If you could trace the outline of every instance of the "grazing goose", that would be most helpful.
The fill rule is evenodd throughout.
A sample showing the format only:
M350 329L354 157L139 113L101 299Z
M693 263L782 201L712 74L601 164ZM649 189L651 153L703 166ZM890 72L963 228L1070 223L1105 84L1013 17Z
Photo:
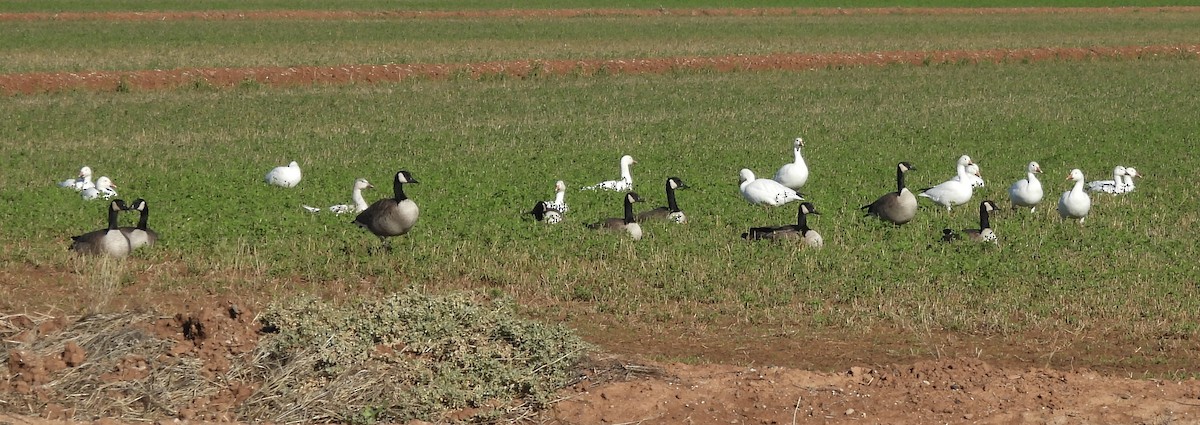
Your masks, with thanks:
M83 166L79 171L77 178L65 180L57 184L60 187L70 188L78 192L95 186L92 180L93 172L89 166Z
M629 155L624 155L620 160L621 177L620 180L614 180L606 181L593 185L584 187L580 190L598 190L621 191L629 191L633 190L633 183L630 170L630 166L638 162Z
M387 238L406 234L417 222L419 215L419 209L416 203L406 196L403 189L404 184L415 184L420 183L407 171L401 170L394 176L394 197L382 199L375 202L358 214L353 223L369 231L378 236L385 247L390 249L390 242Z
M353 205L347 204L341 204L328 207L328 210L338 215L352 212L359 213L367 209L368 205L362 195L362 190L375 187L364 178L360 178L355 180L352 186L352 199ZM306 210L313 213L321 212L320 208L313 207L306 205L301 206Z
M103 199L107 200L118 195L115 189L117 188L116 184L107 176L102 176L96 180L95 186L80 191L82 199L87 200Z
M108 213L108 224L107 228L86 233L82 235L72 237L73 241L69 249L83 254L106 255L119 258L127 256L131 249L130 243L118 227L118 214L128 208L123 200L118 199L110 202Z
M1124 177L1125 179L1127 172L1126 167L1118 165L1113 169L1113 180L1098 180L1087 182L1087 191L1115 194L1125 193L1126 189Z
M964 155L959 158L956 165L957 173L957 177L946 181L936 186L924 189L919 196L928 198L938 204L946 207L949 212L953 206L964 204L969 201L973 193L973 188L970 183L966 183L971 178L965 168L972 162L969 156Z
M627 192L624 197L624 218L609 218L587 225L587 228L611 231L622 231L626 232L631 236L633 240L640 240L643 235L640 225L635 221L635 217L633 213L633 203L643 201L636 192Z
M292 161L286 166L275 167L265 175L264 180L266 183L277 186L289 188L296 186L301 181L302 177L301 169L296 161Z
M794 239L802 239L808 247L819 248L823 247L823 239L819 233L808 227L806 218L808 214L820 215L811 202L804 202L799 205L797 216L797 224L773 227L755 227L742 234L742 238L749 240L771 240Z
M796 191L785 186L774 180L768 179L758 179L750 169L741 169L739 173L740 181L740 190L743 196L749 203L759 205L779 206L792 201L804 200Z
M135 210L140 212L138 223L136 227L120 227L119 230L127 239L130 245L130 249L136 249L142 246L148 246L156 243L158 236L156 232L148 228L148 220L149 210L147 202L143 199L139 198L129 206L129 210Z
M918 207L916 198L905 184L905 173L917 169L908 162L901 162L897 165L896 178L897 191L882 195L872 203L861 207L867 211L867 215L874 215L885 221L898 225L905 224L914 218Z
M809 170L803 157L801 150L804 145L803 138L797 137L794 141L794 161L783 165L775 174L774 180L791 189L798 191L806 184L809 176Z
M1073 169L1068 176L1067 180L1075 180L1072 190L1063 193L1058 202L1058 209L1060 216L1064 219L1071 219L1078 218L1082 225L1087 215L1090 210L1091 204L1090 196L1084 191L1084 175L1080 169Z
M1126 172L1124 176L1124 180L1125 193L1135 191L1134 176L1139 178L1144 177L1133 167L1126 167Z
M680 224L686 223L687 219L685 215L677 204L675 193L676 189L685 189L689 187L677 177L671 177L666 180L665 187L668 205L664 207L660 207L640 213L636 217L636 222L644 222L652 220L668 220Z
M986 200L980 203L979 212L980 227L977 229L963 229L962 233L968 240L978 242L991 242L998 243L996 234L990 226L989 213L999 209L994 202L990 200ZM951 229L947 228L942 231L942 240L948 242L961 238Z
M1037 204L1042 200L1044 194L1042 184L1034 173L1042 173L1040 166L1037 162L1030 162L1027 166L1027 174L1025 179L1018 180L1012 184L1008 190L1011 202L1014 208L1019 207L1029 207L1032 213L1036 208Z
M973 162L965 167L966 173L965 175L957 175L953 177L954 180L969 183L974 188L980 188L985 186L985 183L981 176L979 165Z

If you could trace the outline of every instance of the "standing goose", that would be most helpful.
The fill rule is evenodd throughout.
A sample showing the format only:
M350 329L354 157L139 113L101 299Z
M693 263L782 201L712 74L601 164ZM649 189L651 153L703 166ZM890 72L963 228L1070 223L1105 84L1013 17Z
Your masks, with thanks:
M633 190L633 183L630 170L630 166L638 162L629 155L624 155L620 160L620 164L621 176L620 180L614 180L606 181L593 185L584 187L580 190L598 190L621 191L629 191Z
M806 218L808 214L820 215L811 202L804 202L799 205L797 216L797 224L774 227L756 227L750 228L749 232L741 234L742 238L749 240L803 239L807 246L820 249L823 245L823 239L819 233L808 227Z
M905 224L914 218L918 207L916 198L905 184L905 173L917 169L908 162L901 162L897 165L896 178L897 191L882 195L872 203L861 207L867 211L867 215L873 215L883 220L898 225Z
M292 161L286 166L275 167L265 175L264 180L266 183L277 186L289 188L296 186L302 180L302 172L296 161Z
M375 187L364 178L357 178L352 185L352 201L353 205L347 204L341 204L328 207L328 210L338 215L352 212L359 213L367 209L368 205L365 200L362 194L362 190ZM322 210L319 208L313 207L306 205L302 205L303 208L310 212L316 213Z
M928 198L938 204L946 207L949 212L953 206L964 204L969 201L973 193L973 188L969 181L971 181L971 175L966 171L966 167L972 163L970 156L964 155L958 159L956 166L957 173L956 177L946 181L936 186L924 189L919 196Z
M1091 205L1090 197L1084 190L1084 175L1080 169L1073 169L1068 176L1067 180L1075 180L1072 190L1063 193L1058 202L1058 212L1063 219L1073 219L1078 218L1082 225L1090 209Z
M609 218L587 225L587 228L611 231L623 231L628 233L633 240L639 240L643 237L643 232L640 226L636 221L633 212L633 203L643 201L636 192L627 192L624 197L624 218Z
M1019 207L1029 207L1032 213L1036 208L1037 204L1042 200L1044 194L1042 184L1034 173L1042 173L1040 166L1037 162L1030 162L1027 166L1027 174L1025 179L1018 180L1012 184L1008 190L1011 202L1014 208Z
M794 161L783 165L775 174L774 180L791 189L798 191L805 185L809 176L809 170L803 157L801 150L804 145L803 138L797 137L794 141Z
M82 235L72 237L73 241L69 249L79 253L95 255L106 255L119 258L127 256L131 249L130 243L118 227L118 214L128 208L123 200L118 199L111 202L108 212L108 224L107 228L86 233Z
M636 217L636 222L644 222L652 220L668 220L680 224L686 223L687 219L685 215L677 205L675 193L676 189L685 189L689 187L677 177L671 177L666 180L665 188L668 204L666 207L660 207L640 213Z
M147 202L143 199L139 198L132 203L129 208L131 210L136 210L140 212L138 223L136 227L120 227L119 229L129 242L131 250L136 249L142 246L148 246L156 243L158 236L156 232L148 228L148 220L149 210Z
M115 189L117 188L116 184L107 176L102 176L96 180L95 186L80 191L82 199L87 200L103 199L107 200L118 195Z
M980 203L979 210L979 219L980 227L977 229L963 229L962 233L968 240L978 242L992 242L997 243L997 237L994 231L991 227L989 218L990 212L998 210L998 208L994 202L990 200L986 200ZM942 240L948 242L960 238L952 229L947 228L942 231Z
M58 183L58 187L63 187L70 188L78 192L95 186L92 180L93 172L89 166L83 166L79 171L77 178L65 180Z
M1087 182L1087 191L1115 194L1124 193L1126 190L1125 179L1127 172L1126 167L1118 165L1113 169L1113 180L1099 180Z
M739 173L741 194L750 204L761 205L778 206L793 201L804 200L796 191L785 186L774 180L768 179L758 179L750 169L741 169Z
M417 222L419 215L419 209L416 203L406 196L403 189L404 184L415 184L419 183L407 170L401 170L394 176L394 197L382 199L375 202L358 214L353 223L371 232L379 238L385 247L390 249L390 242L387 238L406 234Z

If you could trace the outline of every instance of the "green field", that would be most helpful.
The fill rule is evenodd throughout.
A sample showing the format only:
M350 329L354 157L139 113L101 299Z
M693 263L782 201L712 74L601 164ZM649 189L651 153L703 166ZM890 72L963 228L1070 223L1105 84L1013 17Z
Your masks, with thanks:
M528 316L675 328L780 329L926 332L932 330L988 335L1066 330L1138 339L1168 334L1199 337L1198 248L1189 231L1197 219L1194 177L1200 133L1199 60L1193 56L1131 60L830 69L801 72L676 72L663 75L415 80L394 84L277 89L248 85L241 88L16 96L0 101L0 176L1 268L71 271L96 289L96 303L156 265L168 269L145 290L253 294L374 294L415 287L431 293L467 289L516 297ZM1197 13L1046 16L887 16L754 18L596 18L480 21L216 22L6 22L0 32L0 72L408 62L463 62L506 59L656 57L761 53L1177 44L1196 41ZM974 206L948 213L924 201L916 221L898 229L861 216L859 207L894 187L894 164L906 160L920 168L908 177L913 189L937 184L953 174L953 160L966 152L980 163L988 186L975 195L1007 205L1005 190L1032 159L1041 162L1047 197L1037 214L1004 212L993 219L1000 245L936 244L941 228L975 226ZM113 273L65 251L71 236L101 227L105 206L53 185L86 164L116 180L125 199L146 198L153 209L151 224L164 238ZM745 166L766 177L790 158L791 139L803 136L812 177L804 192L823 214L809 222L826 237L825 250L801 250L786 244L747 243L737 236L749 226L784 224L795 218L794 205L770 210L745 204L737 192L737 171ZM394 253L372 252L378 240L343 217L305 213L299 205L347 203L351 181L364 176L377 186L368 201L390 194L390 177L404 168L422 182L407 189L423 211L415 231L396 241ZM582 224L620 214L620 195L577 191L582 185L615 178L621 154L637 157L634 178L649 207L665 204L662 185L667 176L679 176L693 188L678 194L689 225L647 225L647 238L638 242L585 229ZM1053 206L1069 169L1080 168L1092 179L1107 178L1116 164L1133 165L1147 176L1130 196L1097 196L1085 226L1059 220ZM558 179L568 182L571 211L562 225L545 226L521 220L534 201L549 199ZM268 187L260 181L268 168L298 160L306 179L292 191ZM64 10L88 7L133 10L127 3L60 3ZM193 4L210 10L229 6L214 2ZM7 10L39 4L15 2Z

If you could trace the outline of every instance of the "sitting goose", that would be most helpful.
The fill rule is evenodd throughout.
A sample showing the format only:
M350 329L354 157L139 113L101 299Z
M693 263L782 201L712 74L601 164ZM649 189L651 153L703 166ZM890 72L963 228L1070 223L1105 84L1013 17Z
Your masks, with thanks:
M804 142L802 138L798 137L794 139L794 161L783 165L775 174L774 180L793 190L798 191L805 185L809 176L809 170L803 157L801 152Z
M379 238L385 247L390 249L390 242L387 238L406 234L417 222L419 215L419 209L416 203L406 196L403 189L404 184L415 184L419 183L407 170L401 170L394 175L394 197L382 199L375 202L358 214L353 223L371 232Z
M79 171L77 178L65 180L58 183L58 187L63 187L70 188L78 192L95 186L92 181L93 171L89 166L83 166Z
M985 186L985 183L981 176L979 165L973 162L965 167L966 173L965 175L957 175L953 177L954 180L969 183L974 188L980 188Z
M741 234L742 238L749 240L771 240L794 239L802 239L808 247L821 248L823 244L823 239L819 233L808 227L806 216L810 214L816 215L820 214L811 202L805 202L800 204L797 215L797 224L773 227L756 227L750 228L749 232Z
M1124 176L1124 181L1125 193L1131 192L1135 190L1134 177L1142 178L1143 176L1133 167L1126 167L1126 173Z
M999 209L994 202L990 200L986 200L980 203L979 210L979 217L980 227L977 229L963 229L962 234L968 240L978 242L989 242L998 243L996 234L990 226L989 213ZM948 242L959 239L959 235L955 233L952 229L947 228L942 231L942 240Z
M526 213L533 215L534 219L549 224L558 224L563 220L563 216L569 207L565 202L565 194L566 186L564 181L556 181L555 188L556 193L554 201L538 201L532 210Z
M1126 167L1118 165L1113 169L1113 180L1099 180L1087 182L1087 191L1098 192L1113 194L1120 194L1126 192L1125 178L1127 173Z
M1066 180L1075 180L1072 190L1063 193L1059 199L1058 208L1060 216L1064 219L1071 219L1078 218L1082 225L1090 209L1091 205L1090 196L1083 190L1084 184L1084 176L1081 170L1077 169L1073 169L1068 176Z
M546 205L548 209L557 211L561 213L565 213L569 210L569 206L565 202L565 196L566 186L564 181L558 180L555 184L555 199L552 201L545 201Z
M119 229L129 242L131 250L136 249L142 246L148 246L156 243L158 236L156 232L148 228L148 219L149 211L147 202L143 199L139 198L130 205L129 210L135 210L140 212L138 223L136 227L120 227Z
M623 231L629 233L633 240L639 240L643 237L643 232L640 226L635 220L633 212L633 203L643 201L636 192L627 192L624 197L624 218L608 218L592 224L587 224L587 228L611 231Z
M741 194L750 204L760 205L779 206L792 201L803 200L803 197L794 190L787 187L776 181L769 179L762 179L756 178L755 174L749 169L741 169L739 173Z
M286 166L275 167L265 175L264 180L266 183L277 186L289 188L296 186L302 180L302 172L296 161L292 161Z
M620 180L614 180L606 181L593 185L584 187L580 190L597 190L620 191L629 191L633 190L633 183L630 170L630 166L638 162L629 155L624 155L620 160L620 166L621 176Z
M108 224L107 228L86 233L82 235L72 237L73 241L69 249L78 253L97 255L106 255L119 258L127 256L131 249L130 242L118 228L118 215L121 211L128 210L124 200L117 199L110 202L108 213Z
M668 204L666 207L660 207L647 211L641 213L636 216L636 221L640 223L652 220L668 220L680 224L686 223L687 219L685 215L678 206L676 201L675 190L689 188L677 177L671 177L666 180L665 188Z
M368 205L362 195L362 190L375 187L364 178L360 178L355 180L352 186L352 199L353 205L345 204L334 205L327 208L328 210L338 215L352 212L359 213L367 209ZM320 208L313 207L306 205L301 206L306 210L313 213L321 212Z
M937 185L923 190L919 196L929 198L934 202L945 207L950 211L953 206L960 205L968 202L973 194L973 186L968 182L972 181L972 176L967 172L966 167L972 163L970 157L966 155L962 155L956 163L956 168L957 172L956 177Z
M1019 207L1029 207L1032 213L1044 196L1042 185L1034 173L1042 173L1040 166L1037 162L1030 162L1027 166L1027 174L1025 179L1018 180L1012 184L1008 190L1011 202L1014 208Z
M80 192L82 199L87 200L103 199L107 200L118 195L115 189L117 188L116 184L107 176L101 176L96 182L94 187L87 188Z
M898 225L905 224L914 218L918 207L916 198L905 184L905 173L917 169L908 162L901 162L897 165L896 178L897 190L883 195L872 203L861 207L867 211L868 216L873 215L883 220Z

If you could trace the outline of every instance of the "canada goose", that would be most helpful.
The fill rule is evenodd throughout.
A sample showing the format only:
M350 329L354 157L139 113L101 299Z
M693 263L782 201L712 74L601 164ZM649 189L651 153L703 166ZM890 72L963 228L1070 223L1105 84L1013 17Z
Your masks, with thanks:
M1087 182L1086 187L1087 191L1115 194L1123 193L1126 191L1125 182L1126 173L1127 173L1126 167L1119 165L1113 169L1113 180L1098 180Z
M994 231L991 227L989 217L990 212L998 210L998 208L994 202L990 200L986 200L980 203L979 210L979 219L980 227L977 229L963 229L962 234L968 240L978 242L997 242L997 237ZM960 238L952 229L946 228L943 231L942 241L949 242Z
M265 175L264 180L266 183L277 186L289 188L296 186L302 180L302 173L297 161L292 161L286 166L275 167Z
M62 181L58 183L58 187L63 187L70 188L78 192L95 186L92 181L93 171L89 166L83 166L79 171L78 177Z
M1018 180L1012 184L1008 190L1011 202L1014 208L1019 207L1029 207L1032 213L1042 199L1044 194L1041 182L1034 173L1042 173L1040 166L1037 162L1030 162L1027 166L1027 174L1025 179Z
M1072 190L1063 193L1059 199L1058 208L1060 216L1064 219L1071 219L1078 218L1080 224L1083 224L1091 206L1090 196L1084 190L1084 175L1080 169L1073 169L1068 176L1066 180L1075 180Z
M973 193L973 187L970 182L972 176L966 171L966 167L972 163L970 157L966 155L962 155L956 163L956 168L957 172L956 177L937 185L923 190L919 196L928 198L938 204L946 207L949 212L953 206L964 204L969 201Z
M807 214L820 215L811 202L800 203L797 214L797 224L773 227L755 227L742 234L742 238L749 240L770 240L793 239L803 239L808 247L819 248L823 246L823 239L819 233L807 226Z
M152 245L157 242L158 237L157 233L147 227L148 221L149 210L147 202L143 199L139 198L129 206L128 210L136 210L140 212L138 223L136 227L120 227L119 229L124 236L128 239L131 250L144 246Z
M407 171L401 170L394 176L394 197L382 199L375 202L358 214L353 223L368 230L379 237L385 247L390 248L390 243L387 238L405 234L414 226L418 219L419 211L417 204L406 196L403 189L404 184L413 184L420 183Z
M741 169L739 173L741 194L749 203L759 205L779 206L792 201L803 200L802 196L794 190L787 187L774 180L757 178L751 170L747 169Z
M620 160L621 179L606 181L593 185L584 187L580 190L597 190L620 191L629 191L633 190L633 182L630 169L630 166L637 163L631 155L623 155Z
M915 197L905 184L905 173L917 169L908 162L901 162L897 165L896 178L897 190L883 195L870 204L860 207L860 209L865 209L867 215L873 215L883 220L898 225L905 224L913 219L917 211L917 202Z
M803 139L798 137L794 139L794 162L782 165L774 176L774 180L793 190L798 191L806 184L809 176L809 170L803 157L801 150L804 145Z
M352 185L352 204L339 204L328 207L329 211L339 215L352 212L359 213L367 209L368 205L365 200L362 194L362 190L374 188L365 178L357 178ZM313 207L306 205L301 206L306 210L313 213L321 212L320 208Z
M677 204L675 193L676 189L685 189L689 187L677 177L671 177L666 180L665 187L668 205L664 207L660 207L640 213L636 217L637 222L644 222L652 220L669 220L679 224L686 223L687 219L685 215Z
M635 220L633 212L633 203L643 201L636 192L627 192L624 197L624 218L609 218L587 225L588 228L612 231L623 231L629 233L633 240L640 240L643 235L641 227Z
M130 242L118 228L118 216L120 212L126 210L127 206L123 200L118 199L110 202L108 213L108 224L107 228L86 233L82 235L72 237L73 241L69 249L83 254L102 255L107 255L118 258L127 256L131 249Z
M103 199L107 200L118 195L116 191L117 186L108 176L102 176L97 179L94 186L83 190L80 192L82 199L87 200Z

